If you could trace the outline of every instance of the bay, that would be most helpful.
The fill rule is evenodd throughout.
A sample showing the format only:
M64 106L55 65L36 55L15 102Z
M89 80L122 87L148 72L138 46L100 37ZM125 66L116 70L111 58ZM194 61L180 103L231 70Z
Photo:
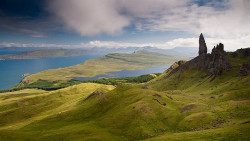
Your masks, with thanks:
M19 83L23 78L23 76L22 75L27 73L31 74L35 73L49 69L53 69L71 66L79 64L84 62L87 60L105 55L103 54L96 54L94 55L75 56L67 57L50 58L32 59L26 59L6 60L0 60L0 90L3 90L8 89Z

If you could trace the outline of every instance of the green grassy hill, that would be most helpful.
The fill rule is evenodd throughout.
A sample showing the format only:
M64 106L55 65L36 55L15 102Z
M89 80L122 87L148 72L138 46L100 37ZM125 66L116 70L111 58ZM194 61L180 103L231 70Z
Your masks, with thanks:
M83 55L96 53L93 51L77 49L43 49L41 50L37 50L27 51L17 54L0 55L0 60L20 59L28 59L45 58L50 58L61 57L74 56L78 56Z
M58 140L99 140L103 141L118 140L132 140L136 141L141 140L157 141L176 140L218 140L245 141L250 139L249 131L250 127L250 80L249 75L243 76L237 75L241 68L242 64L250 62L250 57L242 55L240 51L228 54L233 69L216 77L206 76L206 70L184 69L177 69L179 64L175 64L158 77L146 83L136 84L118 84L116 87L107 85L89 83L81 84L58 90L49 92L38 90L25 90L8 93L4 93L0 95L0 140L49 140L53 141Z

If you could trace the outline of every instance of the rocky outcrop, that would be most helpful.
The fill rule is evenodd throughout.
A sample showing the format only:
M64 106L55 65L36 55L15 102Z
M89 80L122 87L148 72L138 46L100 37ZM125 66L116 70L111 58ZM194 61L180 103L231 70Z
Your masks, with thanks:
M201 32L199 39L199 55L206 54L207 54L207 48L205 40L202 33Z
M181 65L182 66L188 61L183 60L179 60L181 61L178 61L173 64L169 67L170 68L165 71L165 73L169 74L164 78L167 78L172 75L172 74L176 72L180 69L181 69Z
M231 70L231 65L226 52L224 50L224 45L221 43L214 47L211 53L212 54L207 54L207 49L206 45L205 40L202 34L200 35L199 44L200 42L199 51L199 56L189 61L182 66L186 68L188 67L189 69L190 67L193 69L204 70L204 68L207 72L207 75L212 75L216 76L220 74L224 71L228 71Z
M207 74L219 75L220 74L224 71L228 71L231 70L232 67L227 55L227 54L224 50L224 46L221 42L220 44L213 48L212 51L211 55L211 59L209 58L210 59L208 65Z
M250 76L250 63L244 63L246 64L242 64L242 65L239 72L238 71L237 76Z
M228 58L228 54L224 51L224 45L221 43L220 43L215 47L212 50L211 54L207 53L207 47L203 36L201 33L199 41L199 55L193 59L187 62L182 60L174 63L169 69L165 71L165 73L169 74L164 77L165 79L169 77L174 73L180 70L182 71L188 69L192 69L205 70L206 72L206 76L216 76L220 75L223 71L227 71L231 70L232 67L230 62ZM245 73L246 69L243 69L242 72L244 71Z

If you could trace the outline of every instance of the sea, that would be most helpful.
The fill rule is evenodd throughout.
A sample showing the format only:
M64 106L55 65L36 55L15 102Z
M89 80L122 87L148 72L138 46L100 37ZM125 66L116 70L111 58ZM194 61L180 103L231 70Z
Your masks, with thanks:
M53 69L65 67L76 65L84 62L87 60L98 57L103 56L103 54L96 54L94 55L75 56L67 57L48 58L34 59L25 59L5 60L0 60L0 90L5 90L10 88L14 86L20 82L23 78L23 74L27 74L27 73L31 74L50 69ZM3 56L3 52L1 52L2 54Z
M20 82L23 78L23 74L27 74L27 73L31 74L50 69L54 69L71 66L79 64L84 62L87 60L106 55L104 54L97 54L93 55L76 56L66 57L49 58L33 59L26 59L4 60L0 60L0 90L5 90L10 88L14 86ZM108 72L108 75L98 75L94 77L87 77L73 78L76 80L94 80L103 77L107 78L114 77L118 78L123 77L133 77L142 75L146 74L157 73L161 73L165 71L169 66L163 65L165 66L154 66L150 68L143 70L121 71L112 72ZM10 52L2 52L0 53L1 55L6 54L10 54L21 53L13 51L15 52L8 51Z

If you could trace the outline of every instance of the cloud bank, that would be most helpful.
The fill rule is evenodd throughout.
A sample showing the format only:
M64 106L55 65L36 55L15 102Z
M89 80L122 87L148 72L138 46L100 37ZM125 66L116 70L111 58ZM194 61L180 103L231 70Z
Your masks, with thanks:
M124 42L104 41L92 41L85 43L77 44L73 45L57 44L40 44L20 43L12 43L0 42L0 47L51 47L72 48L84 48L99 47L116 48L137 47L143 47L148 46L160 48L165 49L170 49L176 47L198 47L198 38L179 38L163 43L136 43ZM243 48L248 47L244 45L249 42L250 36L245 36L241 38L231 39L226 39L210 38L206 38L205 37L208 48L212 49L217 44L221 42L225 45L225 50L231 51L235 51L238 48Z
M137 30L158 31L184 31L197 34L203 32L211 37L229 38L235 38L247 35L250 35L250 27L249 29L250 21L250 0L223 0L219 1L213 0L209 1L202 5L193 0L183 0L179 1L173 0L51 0L49 7L50 11L60 19L64 23L66 27L75 31L84 36L93 36L101 34L108 34L113 35L122 33L124 28L133 25L135 26Z

